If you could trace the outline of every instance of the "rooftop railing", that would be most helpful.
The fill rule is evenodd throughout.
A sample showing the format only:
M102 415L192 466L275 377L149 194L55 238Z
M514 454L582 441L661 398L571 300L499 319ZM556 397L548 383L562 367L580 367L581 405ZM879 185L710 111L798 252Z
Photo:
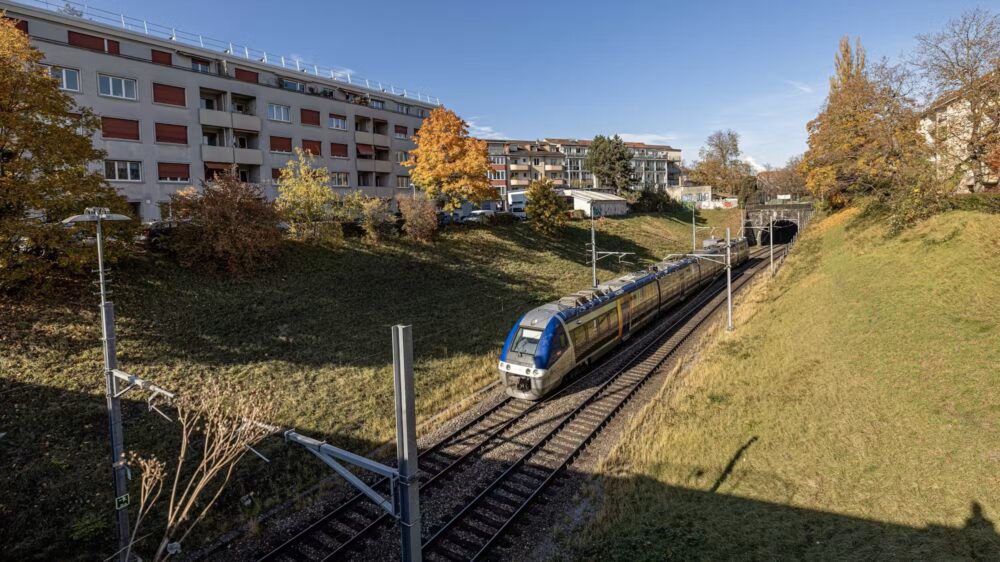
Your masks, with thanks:
M440 106L439 98L356 75L348 69L324 66L227 41L220 40L98 8L88 3L71 0L54 1L46 0L20 0L7 2L44 9L64 16L82 19L105 26L212 51L239 58L342 83L367 90L385 93Z

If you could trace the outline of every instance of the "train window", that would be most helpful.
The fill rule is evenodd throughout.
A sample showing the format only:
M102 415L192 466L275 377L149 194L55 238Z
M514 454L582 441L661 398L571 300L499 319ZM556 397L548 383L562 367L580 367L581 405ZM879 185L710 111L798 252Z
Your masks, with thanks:
M514 352L531 355L534 355L542 333L542 331L528 328L520 328L511 348Z
M552 340L552 346L550 350L549 359L547 367L553 365L562 355L568 347L568 343L565 331L562 326L558 326Z

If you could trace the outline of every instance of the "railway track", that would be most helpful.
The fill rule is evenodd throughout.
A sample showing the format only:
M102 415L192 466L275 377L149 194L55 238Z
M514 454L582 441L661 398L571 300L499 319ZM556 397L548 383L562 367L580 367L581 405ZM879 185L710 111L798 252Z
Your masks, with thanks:
M667 316L589 372L545 400L534 403L505 399L420 453L421 493L433 490L490 447L512 442L509 430L533 412L591 382L595 387L569 411L550 421L552 426L540 439L522 445L526 449L513 463L490 481L481 492L425 535L424 552L428 560L466 560L479 558L496 543L509 526L629 400L658 368L719 306L720 281L715 281L673 313ZM387 528L391 518L358 492L346 501L262 557L259 561L290 562L312 560L339 560L360 549L366 539ZM762 267L754 261L767 253L763 251L752 253L750 263L734 281L734 290L742 285ZM388 496L388 482L383 478L374 483L375 489ZM595 384L602 374L608 378Z

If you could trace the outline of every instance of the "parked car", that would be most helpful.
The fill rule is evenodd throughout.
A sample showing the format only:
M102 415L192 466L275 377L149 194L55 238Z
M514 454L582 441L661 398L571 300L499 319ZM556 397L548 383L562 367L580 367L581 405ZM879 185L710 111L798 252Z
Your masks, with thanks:
M441 211L437 212L437 218L438 226L445 226L451 224L455 222L451 214Z
M473 210L469 216L465 218L465 222L482 223L489 222L487 221L497 213L492 210Z
M527 220L527 215L523 207L513 207L509 210L514 216L517 220Z

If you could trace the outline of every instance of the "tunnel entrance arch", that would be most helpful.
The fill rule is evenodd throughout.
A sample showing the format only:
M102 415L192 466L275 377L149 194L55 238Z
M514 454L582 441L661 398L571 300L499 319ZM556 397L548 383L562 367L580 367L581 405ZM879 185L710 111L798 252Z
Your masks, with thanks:
M780 219L773 222L773 228L774 244L788 244L793 240L798 231L798 227L793 220ZM771 234L767 228L762 230L760 235L761 245L768 245L772 242L770 238Z

